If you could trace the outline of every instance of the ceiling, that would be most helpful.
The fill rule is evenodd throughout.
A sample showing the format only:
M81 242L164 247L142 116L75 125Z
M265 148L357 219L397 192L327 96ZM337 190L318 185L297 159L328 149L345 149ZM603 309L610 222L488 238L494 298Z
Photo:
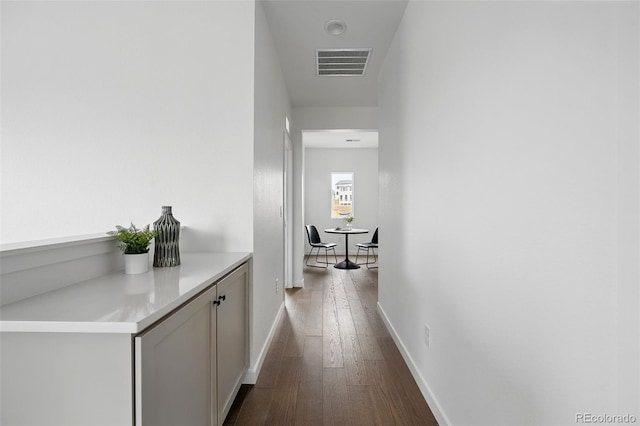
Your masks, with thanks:
M302 139L305 148L378 148L378 130L325 130L323 131L303 131Z
M276 47L277 52L293 107L304 106L326 107L331 106L377 106L377 79L387 51L402 17L408 0L263 0L265 13ZM371 57L364 76L316 76L316 49L336 49L338 48L372 48ZM347 27L346 31L338 36L334 36L325 31L325 25L328 21L337 19L344 21Z

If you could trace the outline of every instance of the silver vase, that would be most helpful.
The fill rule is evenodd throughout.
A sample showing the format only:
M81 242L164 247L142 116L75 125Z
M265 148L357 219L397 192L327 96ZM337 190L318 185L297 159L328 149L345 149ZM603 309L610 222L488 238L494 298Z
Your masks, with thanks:
M180 265L179 242L180 222L172 216L172 206L162 206L162 214L160 218L154 222L154 230L159 233L155 238L154 267L170 267Z

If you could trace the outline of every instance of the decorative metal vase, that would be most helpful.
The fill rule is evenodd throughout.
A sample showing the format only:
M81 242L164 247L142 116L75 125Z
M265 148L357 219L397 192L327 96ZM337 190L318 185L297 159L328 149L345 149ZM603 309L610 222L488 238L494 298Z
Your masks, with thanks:
M162 206L162 214L160 218L154 222L154 229L159 233L155 238L154 267L170 267L180 265L179 242L180 222L172 216L172 206Z

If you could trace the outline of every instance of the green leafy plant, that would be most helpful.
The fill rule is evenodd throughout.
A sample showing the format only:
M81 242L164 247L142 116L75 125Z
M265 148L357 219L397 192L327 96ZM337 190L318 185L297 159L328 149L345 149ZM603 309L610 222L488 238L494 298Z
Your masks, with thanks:
M141 229L136 228L132 222L131 226L127 228L117 225L116 230L106 233L121 243L118 246L124 254L137 254L148 253L151 240L159 233L159 232L150 230L150 224Z
M351 224L354 219L354 217L350 215L346 217L345 216L344 221L347 222L349 224Z

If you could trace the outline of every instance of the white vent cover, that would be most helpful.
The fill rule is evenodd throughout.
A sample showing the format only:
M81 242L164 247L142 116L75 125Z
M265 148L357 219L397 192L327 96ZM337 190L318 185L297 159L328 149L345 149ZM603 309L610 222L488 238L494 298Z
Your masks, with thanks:
M369 59L372 48L360 48L358 49L320 49L316 50L316 55L317 75L322 76L360 76L364 75Z

